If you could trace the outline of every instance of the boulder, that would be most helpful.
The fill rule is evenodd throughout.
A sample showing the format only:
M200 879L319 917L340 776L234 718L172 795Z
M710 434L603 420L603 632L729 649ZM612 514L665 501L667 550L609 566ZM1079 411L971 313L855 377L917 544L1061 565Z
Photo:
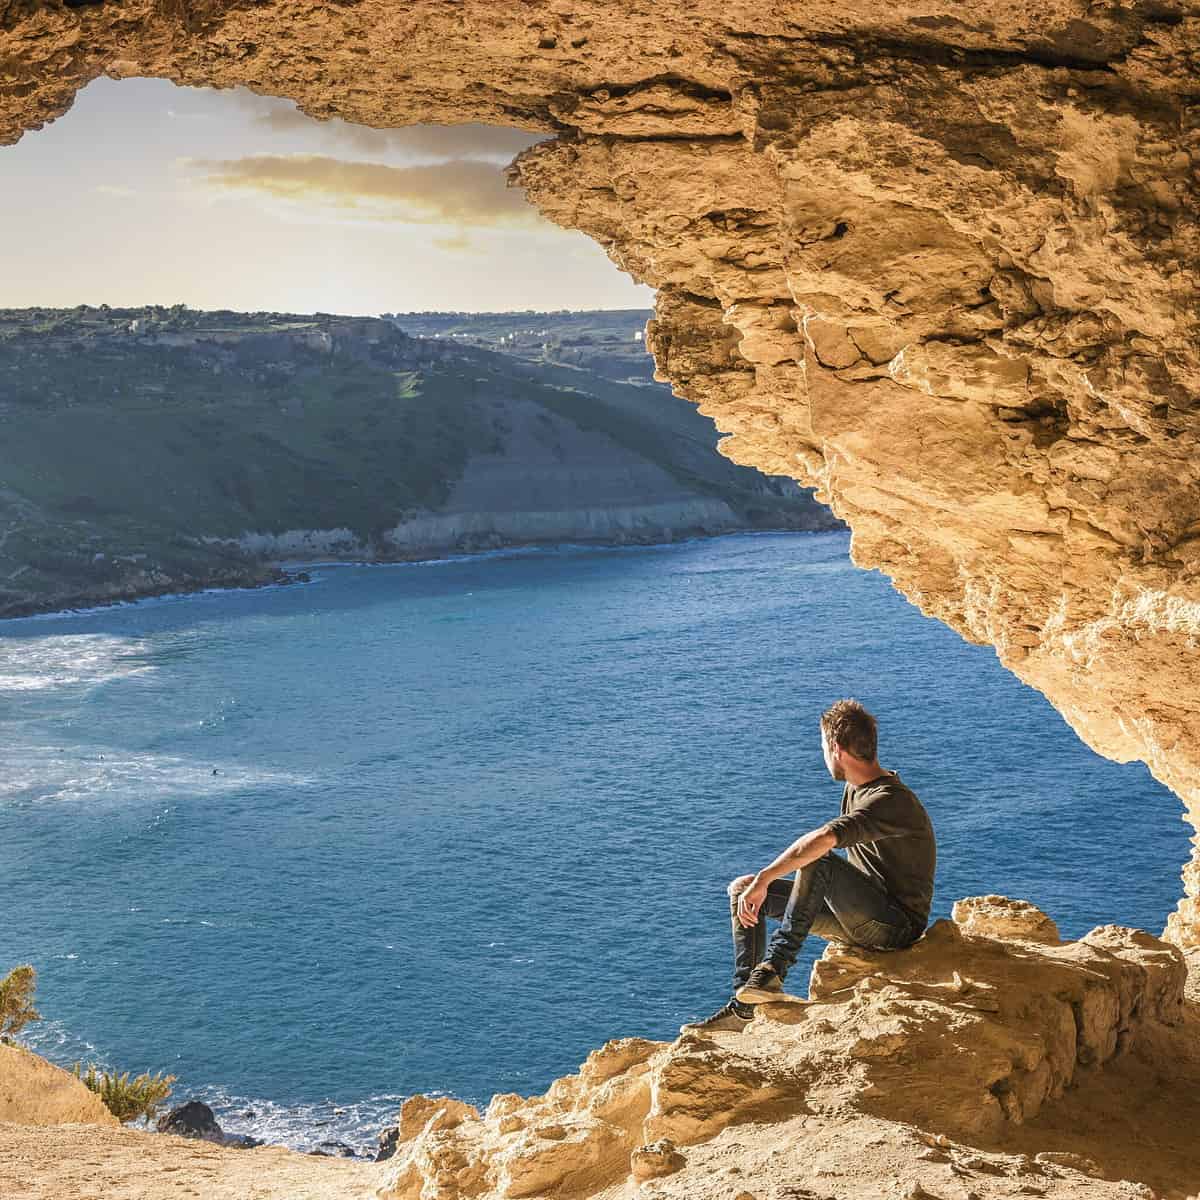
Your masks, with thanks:
M197 1140L202 1140L219 1144L226 1144L226 1137L209 1106L197 1100L190 1100L184 1104L171 1110L168 1114L159 1119L156 1127L159 1132Z
M1004 939L1027 940L1058 944L1060 939L1056 923L1032 903L996 895L969 897L955 902L952 912L953 920L966 935Z
M399 1137L399 1126L393 1126L382 1131L378 1138L378 1148L373 1161L378 1162L384 1161L395 1156Z

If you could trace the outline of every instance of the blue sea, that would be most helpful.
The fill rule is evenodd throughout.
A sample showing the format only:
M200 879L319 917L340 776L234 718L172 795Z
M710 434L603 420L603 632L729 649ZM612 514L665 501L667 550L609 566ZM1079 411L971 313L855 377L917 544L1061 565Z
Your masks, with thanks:
M936 916L963 895L998 892L1035 901L1072 937L1107 922L1160 930L1177 897L1188 846L1180 802L1137 765L1117 766L1090 753L1044 700L999 667L994 655L920 615L879 575L852 568L844 534L755 534L642 549L568 549L389 567L318 567L310 585L189 597L0 625L0 971L25 960L36 965L42 1022L25 1040L56 1061L176 1074L175 1099L205 1098L226 1127L307 1149L330 1141L365 1148L408 1093L438 1091L484 1104L494 1092L538 1093L608 1038L664 1037L725 1001L729 964L725 885L837 811L840 792L821 762L818 714L841 695L861 698L880 718L882 760L922 796L941 837Z

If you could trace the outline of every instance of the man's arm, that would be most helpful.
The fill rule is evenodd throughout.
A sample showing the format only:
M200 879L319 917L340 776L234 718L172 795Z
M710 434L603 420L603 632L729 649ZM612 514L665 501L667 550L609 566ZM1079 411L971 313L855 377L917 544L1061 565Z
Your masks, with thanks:
M759 921L759 910L770 882L817 860L837 846L837 835L822 828L804 834L783 851L772 863L758 872L740 895L738 903L738 920L745 927L753 927Z

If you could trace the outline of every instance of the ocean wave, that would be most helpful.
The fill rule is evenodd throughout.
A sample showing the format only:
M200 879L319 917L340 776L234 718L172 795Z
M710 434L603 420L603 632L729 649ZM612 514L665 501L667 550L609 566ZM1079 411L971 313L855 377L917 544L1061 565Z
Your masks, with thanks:
M71 1031L60 1021L44 1018L35 1024L26 1027L16 1038L17 1042L52 1062L68 1070L76 1063L95 1063L102 1069L112 1069L101 1061L102 1057L95 1045Z
M380 1132L397 1123L399 1109L405 1097L399 1094L380 1095L353 1102L339 1102L331 1099L288 1105L265 1099L240 1096L220 1087L211 1086L186 1091L186 1098L200 1100L209 1105L226 1135L248 1135L271 1145L279 1145L303 1152L318 1150L338 1154L340 1147L349 1148L358 1157L373 1158L377 1150Z
M146 660L151 648L145 640L106 634L69 634L53 637L34 639L0 639L0 692L28 692L81 687L88 689L116 680L152 672L156 667Z
M303 788L313 782L310 777L288 772L278 772L217 761L200 761L185 757L108 748L87 754L77 749L69 752L56 747L10 743L6 750L4 774L0 774L0 801L46 802L115 799L136 795L141 802L158 799L174 802L181 799L242 792L250 789Z

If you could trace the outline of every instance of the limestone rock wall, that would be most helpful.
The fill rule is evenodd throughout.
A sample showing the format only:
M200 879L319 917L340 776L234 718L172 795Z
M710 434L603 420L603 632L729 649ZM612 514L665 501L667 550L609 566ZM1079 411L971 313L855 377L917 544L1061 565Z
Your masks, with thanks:
M57 0L0 0L0 141L65 112L77 87L99 74L165 76L183 84L250 87L295 99L308 113L386 127L420 120L499 122L558 135L520 157L512 177L549 218L597 238L619 266L660 290L649 337L661 375L717 422L730 458L813 485L852 529L855 561L885 571L907 597L969 638L993 644L1005 665L1046 694L1090 745L1115 759L1143 759L1200 820L1200 472L1197 467L1200 342L1200 7L1195 0L981 0L966 7L943 0L684 3L680 0L422 0L293 5L232 0L146 0L65 6ZM1185 897L1168 930L1181 945L1200 945L1200 857L1185 870Z

